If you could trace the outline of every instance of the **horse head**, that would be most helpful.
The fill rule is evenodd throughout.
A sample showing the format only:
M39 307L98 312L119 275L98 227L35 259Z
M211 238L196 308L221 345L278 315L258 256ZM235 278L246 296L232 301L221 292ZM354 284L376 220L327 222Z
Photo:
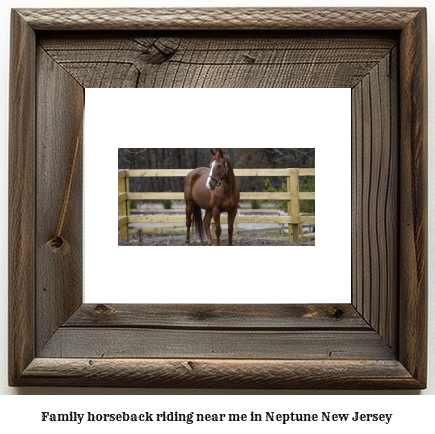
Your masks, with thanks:
M209 190L213 191L216 187L220 187L228 170L227 159L225 154L220 148L216 154L211 148L212 158L210 165L210 172L206 182L206 186Z

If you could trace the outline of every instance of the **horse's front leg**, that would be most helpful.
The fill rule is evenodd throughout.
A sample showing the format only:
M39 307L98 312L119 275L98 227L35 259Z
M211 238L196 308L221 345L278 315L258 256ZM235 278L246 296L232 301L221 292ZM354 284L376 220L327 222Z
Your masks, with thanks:
M208 246L212 246L213 244L213 242L210 227L212 216L213 214L212 209L207 209L209 210L206 210L204 219L203 220L204 226L208 241Z
M215 224L216 230L215 228L216 238L216 246L220 246L220 236L222 232L220 221L220 210L216 208L214 208L213 211L213 219Z
M234 224L235 218L237 214L237 207L236 205L233 209L228 212L228 246L233 246L233 238Z

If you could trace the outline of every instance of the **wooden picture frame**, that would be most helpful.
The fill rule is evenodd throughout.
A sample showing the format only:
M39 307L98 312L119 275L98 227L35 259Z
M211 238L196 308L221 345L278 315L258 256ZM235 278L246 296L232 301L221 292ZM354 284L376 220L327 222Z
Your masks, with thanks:
M9 381L12 386L77 386L292 389L417 389L426 387L427 351L427 118L426 11L422 8L337 9L265 9L26 9L12 10L10 90L9 307ZM352 91L352 303L344 305L82 305L82 171L81 146L85 87L124 87L350 87ZM56 236L52 250L45 244Z

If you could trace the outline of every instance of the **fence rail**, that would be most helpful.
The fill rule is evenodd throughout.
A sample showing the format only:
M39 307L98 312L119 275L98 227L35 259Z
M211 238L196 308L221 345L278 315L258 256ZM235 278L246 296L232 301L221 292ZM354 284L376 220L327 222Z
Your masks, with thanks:
M287 224L289 229L289 242L299 242L299 224L315 224L315 215L302 215L300 211L300 200L315 200L315 192L299 192L299 177L306 176L315 176L315 169L306 169L291 168L287 169L233 169L236 177L269 176L287 177L287 192L241 192L240 200L287 201L288 215L270 216L249 216L237 215L235 223L270 223ZM132 223L185 223L185 216L130 216L130 200L184 200L184 193L165 192L159 193L130 192L129 185L129 178L134 177L185 177L192 169L155 169L151 170L118 170L118 227L121 240L128 240L128 225ZM221 215L221 223L227 223L227 216Z

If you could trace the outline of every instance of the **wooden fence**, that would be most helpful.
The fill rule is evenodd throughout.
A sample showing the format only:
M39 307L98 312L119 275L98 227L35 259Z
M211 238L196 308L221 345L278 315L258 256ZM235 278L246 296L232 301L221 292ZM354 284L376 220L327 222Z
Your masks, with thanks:
M290 242L299 242L299 224L315 224L315 215L301 215L300 208L300 200L315 200L315 192L299 192L299 177L306 176L315 176L315 169L303 169L291 168L289 169L234 169L234 173L238 177L258 176L263 177L287 177L287 192L240 192L240 200L282 201L287 199L288 205L288 215L266 216L236 216L236 223L275 223L288 225ZM118 170L118 225L120 240L128 240L128 225L132 223L185 223L185 216L130 216L130 200L184 200L184 192L147 193L143 192L130 192L129 183L129 178L134 177L186 177L191 170L187 169L167 170L162 169L152 170ZM221 223L227 223L227 215L221 215Z

